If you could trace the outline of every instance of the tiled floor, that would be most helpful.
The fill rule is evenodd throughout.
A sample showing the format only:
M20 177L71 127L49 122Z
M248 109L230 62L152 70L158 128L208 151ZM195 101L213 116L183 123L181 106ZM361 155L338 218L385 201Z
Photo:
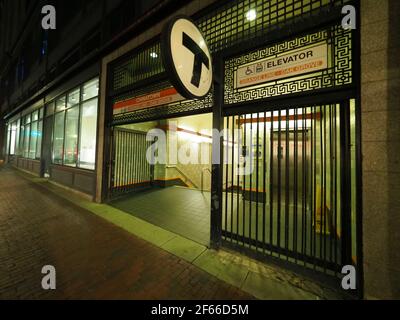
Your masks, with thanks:
M295 221L294 206L292 202L288 205L288 221L285 220L285 204L281 202L281 214L278 220L277 203L274 203L273 212L271 216L269 204L257 203L243 200L240 195L239 199L236 194L224 194L222 228L247 237L251 234L251 239L257 239L262 242L264 237L266 243L270 244L270 236L272 230L272 244L277 246L278 240L278 224L280 230L279 235L281 247L319 258L326 258L331 261L340 261L340 241L335 242L334 237L324 236L316 232L312 225L310 210L303 212L300 205L297 211L297 217ZM111 203L112 206L173 232L207 246L210 238L210 193L183 187L174 186L166 188L151 190L126 196ZM337 250L335 258L335 246Z
M210 233L210 193L182 187L174 186L166 188L153 190L130 195L118 200L113 201L111 205L119 209L132 214L142 219L205 245L209 245Z

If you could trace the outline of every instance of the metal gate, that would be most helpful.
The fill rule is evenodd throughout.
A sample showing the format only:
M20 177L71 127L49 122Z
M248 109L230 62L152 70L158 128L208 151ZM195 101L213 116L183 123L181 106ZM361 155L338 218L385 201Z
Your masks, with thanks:
M152 142L150 141L146 141L146 133L138 131L115 127L113 128L112 145L112 157L110 174L111 174L109 193L110 198L114 198L127 193L144 190L152 187L154 174L154 167L146 160L146 153Z
M351 205L352 190L350 156L350 112L349 104L344 104L332 104L237 115L225 117L223 188L222 237L224 242L266 256L272 256L328 272L338 273L340 266L352 262L351 240L356 238L352 231L352 211L356 210Z

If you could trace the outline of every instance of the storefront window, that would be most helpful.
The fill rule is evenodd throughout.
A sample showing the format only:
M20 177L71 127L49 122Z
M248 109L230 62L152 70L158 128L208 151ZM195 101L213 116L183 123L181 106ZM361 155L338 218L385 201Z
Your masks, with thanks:
M80 101L80 89L78 88L72 91L68 94L67 104L67 108L69 108L79 103Z
M19 139L20 135L20 119L18 119L16 123L16 133L15 150L15 154L18 155L19 155L19 143L20 137Z
M10 150L11 136L11 126L9 123L6 128L7 128L6 130L7 134L6 147L6 152L7 154L11 154Z
M52 164L63 165L85 169L94 170L95 166L96 134L97 129L98 79L96 78L87 82L54 100L49 102L43 107L21 117L9 125L7 131L7 152L31 159L41 159L44 119L44 117L54 117L52 136Z
M53 163L56 164L62 164L63 160L63 156L64 136L64 121L65 111L58 113L55 116L54 128L53 145Z
M23 150L25 134L25 127L26 126L22 125L23 121L21 121L21 125L19 139L18 151L18 155L23 156Z
M43 122L41 119L38 123L37 136L37 140L36 155L36 159L40 159L41 157L41 150L42 138L43 126ZM43 110L42 108L41 110Z
M54 101L51 102L46 105L46 117L54 114Z
M25 126L25 132L24 137L25 135L24 141L23 156L26 158L30 157L29 156L29 150L30 132L30 124L26 125Z
M65 110L65 106L66 100L65 96L58 98L56 101L55 111L57 112Z
M67 110L66 119L65 137L64 158L64 165L71 166L75 167L77 163L78 151L78 138L79 110L79 106L77 106Z
M79 161L79 167L81 168L94 170L95 166L96 142L97 120L97 98L88 101L82 104L81 117L80 145L79 154L80 154Z
M37 130L37 121L36 121L31 124L30 140L29 157L31 159L35 159L36 155L37 137L38 133Z
M39 117L39 110L37 110L33 112L32 115L32 121L37 121Z
M31 114L27 115L25 117L25 124L29 124L31 121Z
M98 92L99 88L98 85L98 80L97 78L93 80L88 82L83 85L82 96L82 101L88 100L94 97L98 96Z
M39 119L43 119L44 112L44 108L42 107L39 111Z

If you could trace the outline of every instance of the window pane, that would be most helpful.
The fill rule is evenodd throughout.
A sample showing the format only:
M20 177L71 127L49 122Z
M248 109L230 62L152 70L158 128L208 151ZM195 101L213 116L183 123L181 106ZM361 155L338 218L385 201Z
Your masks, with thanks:
M20 120L18 119L16 123L16 133L15 150L15 154L18 155L19 155L19 145L20 129Z
M37 136L37 121L36 121L31 124L31 136L30 140L29 157L31 159L35 159L36 154Z
M98 78L95 79L90 81L85 84L84 83L82 94L82 101L87 100L94 97L98 95L98 89L99 91L98 84L99 86Z
M20 134L19 145L18 150L18 154L19 156L23 156L23 150L25 135L25 126L23 125L21 125Z
M56 164L62 164L63 155L64 135L64 118L65 112L60 112L62 113L57 113L55 116L54 129L53 152L53 163Z
M29 156L29 149L30 131L30 125L28 124L29 125L25 125L25 133L24 144L24 148L23 157L28 158Z
M78 144L78 130L79 110L79 106L77 106L67 110L66 121L65 140L64 165L72 166L76 166L77 162Z
M63 96L56 100L56 108L55 106L56 112L61 111L65 109L65 104L66 100L65 96Z
M68 94L67 104L67 108L69 108L79 103L80 95L80 89L78 88Z
M36 155L36 159L40 159L41 157L41 149L42 137L43 125L43 121L39 121L38 123L37 136L37 142Z
M43 119L44 110L43 106L41 109L40 107L39 114L39 119Z
M6 150L6 154L11 154L11 150L9 153L11 141L11 125L7 125L7 135Z
M31 122L31 114L30 114L26 116L25 119L25 124L27 124Z
M49 116L53 114L54 112L54 101L50 102L50 103L46 105L46 116Z
M38 119L39 114L37 113L39 113L37 109L36 112L35 110L32 114L32 121L37 121Z
M15 149L16 135L16 131L14 127L12 127L10 133L10 142L9 149L10 155L14 155L15 153Z
M79 167L86 169L94 170L95 166L96 144L97 118L97 99L94 99L82 104L81 128L80 135L79 165Z

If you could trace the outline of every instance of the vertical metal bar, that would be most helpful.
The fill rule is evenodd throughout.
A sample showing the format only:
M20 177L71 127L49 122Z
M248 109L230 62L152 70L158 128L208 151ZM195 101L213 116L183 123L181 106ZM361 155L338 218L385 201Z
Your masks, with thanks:
M212 173L211 202L210 233L211 237L210 241L211 247L216 248L220 246L222 231L222 186L223 163L220 162L223 161L223 137L214 135L213 136L213 156ZM222 81L214 81L213 106L213 128L219 132L223 129L223 124L222 109L224 93L224 87ZM221 57L215 57L214 61L215 63L215 69L216 79L223 79L224 69L224 65Z
M307 169L308 165L307 160L307 144L308 136L307 131L308 133L307 122L307 108L302 107L302 112L302 251L301 249L302 255L306 255L307 239L307 222L306 217L307 219L307 202L308 204L307 197Z
M335 265L338 265L338 259L337 255L338 251L338 224L337 220L338 212L338 203L337 199L338 193L337 171L338 167L338 162L337 141L338 137L337 132L337 117L338 109L336 103L334 106L334 120L333 118L334 126L334 180L334 189L335 193L334 200L334 230L335 234L334 241L334 259Z
M120 134L120 150L119 148L120 154L120 184L121 192L124 193L124 175L125 177L124 170L124 165L125 161L124 156L124 143L125 135L123 131L121 131Z
M138 187L142 186L145 182L146 181L145 170L145 165L144 167L145 160L143 156L144 139L142 134L138 134L137 137L138 145L138 150L142 150L143 151L138 154L138 158L140 163L139 172L138 170L139 182Z
M258 237L259 219L258 215L259 211L259 207L258 203L259 201L259 135L260 137L259 128L259 113L257 113L257 121L256 142L257 145L256 150L256 177L256 214L255 229L256 235L255 233L256 245L256 251L258 248Z
M131 142L132 134L131 132L127 132L127 144L125 150L127 151L125 151L127 155L125 166L126 166L126 186L127 192L130 192L131 190L130 176L131 166Z
M111 194L113 193L115 180L115 171L114 173L115 167L115 162L114 164L115 156L115 146L113 130L111 130L110 148L111 152L110 171L110 176L108 189Z
M294 111L294 170L293 177L294 175L293 200L293 219L294 223L293 230L293 249L295 253L295 260L297 263L298 253L297 247L298 239L297 231L298 223L298 214L297 209L298 203L297 199L298 177L298 108L295 108Z
M252 196L253 196L252 192L252 188L254 164L253 142L253 115L251 112L250 117L250 152L251 170L249 182L250 183L249 190L249 236L248 243L250 248L251 248L252 230Z
M125 165L126 161L125 147L126 143L125 144L126 136L126 132L122 131L120 133L120 141L121 139L120 148L120 160L121 158L120 167L120 171L121 175L120 177L121 185L121 189L122 193L125 193L125 181L126 173L125 175L126 167Z
M125 156L124 167L124 173L125 177L124 180L125 188L125 192L128 192L129 190L129 186L128 182L129 178L129 140L130 134L127 132L125 132L125 141L124 152Z
M138 183L136 176L139 164L138 160L138 156L141 152L141 151L137 142L138 140L138 134L134 133L132 136L132 148L131 153L132 161L133 165L131 175L131 180L132 186L131 190L134 191L138 188L137 182Z
M235 117L234 115L232 118L232 128L231 141L232 145L231 158L232 156L231 163L232 161L231 168L231 209L230 226L230 230L232 237L233 235L233 216L234 190L234 186L233 188L234 182L234 153L235 135L234 133L235 127L234 123ZM233 240L233 237L230 239Z
M120 189L120 131L116 128L115 132L116 150L116 189L119 193Z
M289 110L290 109L286 108L286 119L285 128L286 126L285 135L285 189L285 246L286 252L289 248L289 222L290 224L289 217L289 191L290 181L289 154L289 145L290 141L289 130ZM286 256L286 260L290 257Z
M239 189L240 187L240 178L239 171L241 146L240 143L240 136L241 122L241 117L239 114L238 118L237 129L238 127L237 150L237 182L236 190L237 210L237 224L236 228L237 238L236 240L238 241L239 233L239 224L240 214L239 216L240 208L240 201L239 203L240 193Z
M126 176L126 151L125 153L126 145L126 132L122 131L121 132L121 174L121 189L124 194L126 191L126 186L125 182Z
M114 158L112 162L114 163L114 185L113 183L114 189L114 195L117 191L118 183L118 158L119 160L118 153L118 132L116 127L112 127L112 131L111 129L112 134L110 138L114 141Z
M136 164L134 158L135 146L134 141L135 143L135 133L132 133L131 135L130 148L130 190L133 191L135 187L134 180L134 173Z
M323 245L325 237L323 233L324 215L324 189L323 191L324 185L324 145L323 136L324 138L323 132L325 117L325 113L324 115L322 107L320 104L319 108L320 112L319 127L320 154L320 190L321 188L320 195L320 218L319 235L320 233L319 240L319 258L322 259L323 257Z
M270 162L270 174L269 193L269 197L270 213L269 211L270 219L269 225L270 237L269 242L271 246L274 244L273 238L274 228L273 206L274 192L273 187L274 189L274 184L273 186L274 180L274 169L273 165L274 161L274 139L273 135L274 119L274 113L275 112L271 111L270 124L270 158L269 156ZM272 255L272 250L271 253Z
M313 179L312 186L312 202L313 206L312 211L312 221L310 229L312 233L311 238L312 239L311 244L311 249L313 253L314 263L314 268L316 267L315 263L316 253L316 212L317 208L316 199L316 171L317 173L316 166L316 152L317 148L316 141L316 108L314 105L312 108L312 124L313 122L312 129L313 136L312 147L312 181Z
M143 152L140 154L142 154L141 158L141 162L142 166L141 168L142 184L147 182L148 180L148 176L146 175L147 171L146 169L147 167L146 163L145 150L145 136L141 134L140 136L141 138L141 145Z
M278 115L278 145L277 149L278 165L278 175L277 206L277 210L278 208L277 215L278 222L277 225L277 246L280 247L281 239L280 240L281 234L281 152L282 154L281 145L281 110L279 110Z
M264 112L263 129L263 217L262 226L263 224L262 233L263 252L265 255L266 234L266 229L265 231L266 225L266 203L267 199L266 194L266 125L267 121L266 112Z
M245 115L244 118L243 141L242 156L244 157L243 180L242 196L243 202L243 219L242 217L243 225L243 246L245 245L245 241L246 219L246 176L247 170L246 168L248 164L247 163L247 142L246 138L247 132L247 124L246 119L247 121L247 115Z
M350 136L350 108L349 101L345 101L340 104L340 132L341 164L341 223L342 265L352 264L351 251L351 166L350 143L351 143Z
M327 104L322 107L324 108L323 117L323 126L324 124L323 133L324 137L323 142L324 142L323 151L323 177L324 175L323 182L324 182L323 189L323 221L324 247L323 251L324 253L324 257L323 255L324 263L324 271L326 271L327 246L327 190L326 192L327 184L327 127Z
M330 222L329 220L330 228L329 253L329 261L332 262L333 258L333 245L334 231L331 224L332 223L333 203L333 190L334 186L333 183L334 179L333 178L333 165L334 161L333 146L332 136L333 130L333 119L332 110L334 106L334 105L330 104L329 107L329 144L330 174L330 192L329 197L330 209Z
M228 195L229 195L228 191L229 171L229 161L226 161L225 166L224 164L225 170L225 217L224 230L228 232ZM229 152L228 154L229 146L229 123L230 117L226 117L226 141L227 159L229 156Z

